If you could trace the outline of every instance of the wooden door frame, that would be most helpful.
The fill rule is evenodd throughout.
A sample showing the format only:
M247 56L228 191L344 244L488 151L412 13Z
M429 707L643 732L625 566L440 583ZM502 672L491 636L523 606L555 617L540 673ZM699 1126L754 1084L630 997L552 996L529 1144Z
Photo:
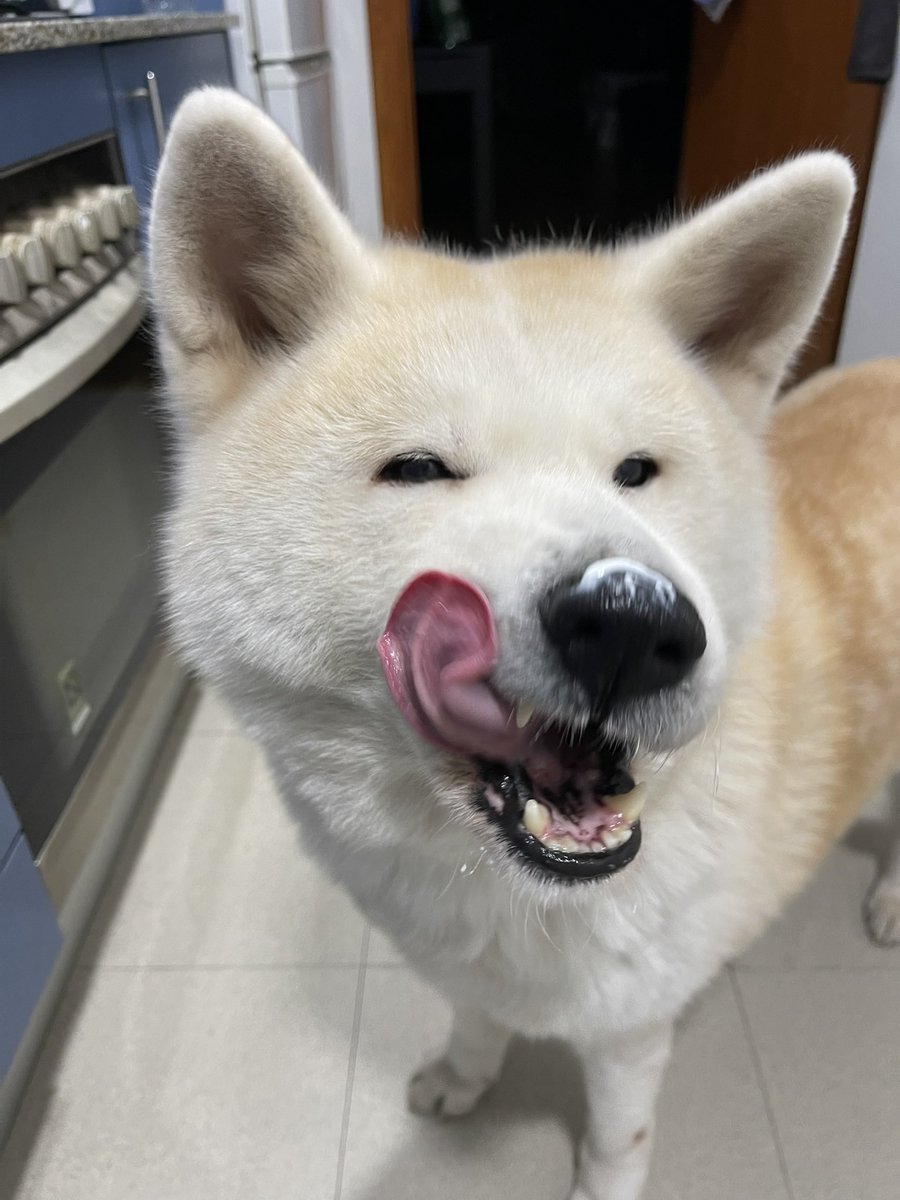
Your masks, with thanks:
M404 235L417 235L421 230L421 212L413 62L408 0L367 0L374 100L381 186L382 216L385 232Z
M735 0L716 25L699 8L695 11L692 48L681 157L680 201L692 208L763 167L808 149L835 148L849 155L857 171L858 187L843 253L822 312L793 375L798 379L835 360L870 167L876 141L883 91L883 85L849 82L847 71L859 0L780 0Z

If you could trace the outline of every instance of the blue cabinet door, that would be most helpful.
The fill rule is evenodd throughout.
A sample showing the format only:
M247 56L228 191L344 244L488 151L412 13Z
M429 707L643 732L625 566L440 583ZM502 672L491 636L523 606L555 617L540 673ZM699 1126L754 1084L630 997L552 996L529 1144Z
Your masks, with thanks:
M3 782L0 780L0 870L6 858L8 851L19 831L19 822Z
M0 169L45 154L62 146L109 131L114 125L100 49L97 45L0 56Z
M156 77L165 124L169 123L178 104L187 92L198 86L212 84L231 86L232 78L227 38L223 32L109 45L103 48L103 57L109 81L117 133L127 180L134 188L143 212L148 209L159 152L149 100L133 94L147 87L147 72L152 71Z
M19 834L0 866L0 1082L6 1073L51 971L61 944L61 934L48 896L24 836Z

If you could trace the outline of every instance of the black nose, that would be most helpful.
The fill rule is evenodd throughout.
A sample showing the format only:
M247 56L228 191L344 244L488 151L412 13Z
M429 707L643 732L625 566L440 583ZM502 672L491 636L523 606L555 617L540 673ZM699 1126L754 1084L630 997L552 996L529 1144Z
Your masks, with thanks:
M547 635L569 672L580 682L594 703L604 704L650 694L675 685L686 677L706 650L705 628L694 605L665 578L638 565L596 572L594 565L579 583L555 587L541 604L541 618Z

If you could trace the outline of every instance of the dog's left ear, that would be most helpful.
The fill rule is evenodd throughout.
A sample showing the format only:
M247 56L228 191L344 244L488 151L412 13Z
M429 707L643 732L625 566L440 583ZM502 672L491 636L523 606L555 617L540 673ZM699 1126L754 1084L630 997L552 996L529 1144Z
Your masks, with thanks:
M761 175L677 227L623 251L623 260L636 270L637 288L657 309L678 339L699 359L743 417L755 427L760 427L789 365L810 330L830 282L842 242L855 185L851 164L838 153L824 152L805 155Z

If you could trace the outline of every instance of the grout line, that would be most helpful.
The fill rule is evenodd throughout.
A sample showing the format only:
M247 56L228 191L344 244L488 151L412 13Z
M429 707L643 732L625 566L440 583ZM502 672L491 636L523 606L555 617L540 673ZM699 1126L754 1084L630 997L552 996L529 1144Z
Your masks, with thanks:
M141 964L112 964L101 962L87 962L79 964L74 968L74 973L183 973L187 974L235 971L246 971L269 972L330 969L348 971L359 970L359 962L308 961L290 963L180 963L166 964L157 963Z
M236 738L256 748L256 744L244 733L237 727L231 728L216 729L212 728L191 728L188 734L192 737L202 738L213 737Z
M341 1200L346 1151L347 1147L353 1090L360 1034L370 936L370 926L366 923L362 938L351 1040L348 1058L348 1063L335 1184L334 1200Z
M789 1171L788 1164L758 1049L753 1035L748 1013L734 968L729 966L728 973L753 1065L776 1152L788 1200L797 1200Z
M875 963L815 964L752 964L736 963L731 965L736 974L774 973L793 974L824 972L851 972L855 974L859 972L871 972L888 973L900 971L900 961L894 962Z

